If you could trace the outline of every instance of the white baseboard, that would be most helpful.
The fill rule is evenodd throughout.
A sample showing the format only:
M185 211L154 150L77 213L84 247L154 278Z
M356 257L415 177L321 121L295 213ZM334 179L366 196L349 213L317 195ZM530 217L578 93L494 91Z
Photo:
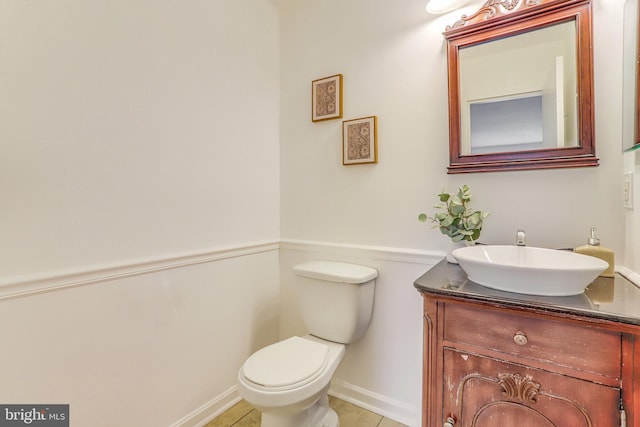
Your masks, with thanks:
M329 394L340 399L411 427L419 427L421 418L420 409L412 407L404 403L364 389L359 387L336 379L331 382ZM212 420L223 413L242 399L234 385L222 394L202 405L168 427L203 427Z
M194 410L179 420L169 426L170 427L202 427L223 413L241 400L241 397L238 392L236 386L234 386L218 396Z
M421 422L421 409L379 394L370 391L337 379L333 379L329 391L330 395L398 422L410 427L419 427Z

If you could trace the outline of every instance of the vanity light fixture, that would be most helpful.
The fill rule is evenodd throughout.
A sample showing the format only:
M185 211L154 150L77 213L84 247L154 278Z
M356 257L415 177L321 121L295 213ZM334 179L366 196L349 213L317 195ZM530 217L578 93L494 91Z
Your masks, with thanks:
M435 15L447 13L459 8L467 4L471 0L429 0L426 6L427 13Z

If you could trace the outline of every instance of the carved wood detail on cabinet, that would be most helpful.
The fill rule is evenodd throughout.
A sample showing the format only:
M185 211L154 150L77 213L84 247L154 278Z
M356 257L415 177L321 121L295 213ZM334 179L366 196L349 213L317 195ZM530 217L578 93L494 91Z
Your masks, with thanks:
M456 426L490 427L488 426L520 427L613 426L617 424L620 389L551 373L476 355L469 354L450 349L445 349L444 360L444 378L451 382L452 389L445 392L443 409L457 419Z
M424 293L424 350L423 427L568 427L613 427L633 424L637 393L638 344L634 330L627 325L617 329L616 322L605 322L573 315L563 315L511 307L507 304L490 304L446 296Z

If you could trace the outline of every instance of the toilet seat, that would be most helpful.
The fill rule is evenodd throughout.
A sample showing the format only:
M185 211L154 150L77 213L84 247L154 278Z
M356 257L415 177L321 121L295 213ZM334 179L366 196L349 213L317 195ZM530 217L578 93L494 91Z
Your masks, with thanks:
M242 373L245 378L256 385L272 389L287 390L299 387L312 381L323 372L327 365L329 347L325 344L295 336L268 346L258 351L248 358L242 368Z

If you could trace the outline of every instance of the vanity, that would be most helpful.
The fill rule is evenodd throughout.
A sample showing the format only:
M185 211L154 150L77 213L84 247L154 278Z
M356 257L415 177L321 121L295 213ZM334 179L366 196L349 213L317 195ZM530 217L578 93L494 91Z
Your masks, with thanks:
M491 277L492 288L471 281L460 266L442 261L414 282L424 301L423 394L422 427L591 427L640 426L640 288L621 276L584 280L579 292L590 282L584 293L547 296L508 292L516 288L556 290L570 282L538 280L525 273L509 276L504 270ZM448 74L449 114L449 174L598 166L594 133L592 0L487 0L474 14L464 16L445 29ZM640 14L638 0L627 0L624 32L625 72L625 140L640 148L638 109ZM475 281L484 283L466 266ZM546 269L536 271L544 277ZM491 263L494 256L483 257ZM565 267L554 270L565 273Z
M581 295L558 297L525 295L491 289L471 282L460 267L443 260L415 281L414 285L422 295L424 302L423 427L476 427L489 426L512 427L574 426L603 427L640 425L640 288L618 274L613 278L598 277Z

